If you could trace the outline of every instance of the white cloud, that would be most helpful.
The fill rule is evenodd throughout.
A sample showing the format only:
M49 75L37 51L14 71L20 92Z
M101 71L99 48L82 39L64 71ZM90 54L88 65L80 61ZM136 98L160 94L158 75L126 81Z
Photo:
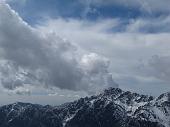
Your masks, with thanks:
M166 78L170 76L166 69L168 62L160 62L164 56L170 56L169 44L170 36L168 24L170 23L169 17L151 20L149 19L138 19L133 21L129 24L125 24L125 31L121 32L110 32L123 24L120 19L115 19L99 20L95 22L69 19L68 20L60 19L48 19L47 22L43 22L35 27L32 27L28 25L13 11L6 5L1 5L0 8L0 53L2 54L0 57L0 61L1 82L4 87L13 90L22 87L26 84L30 84L49 88L54 87L58 87L62 89L77 90L84 90L90 92L111 86L117 87L112 78L112 75L117 82L120 82L122 87L132 89L139 89L140 85L144 85L140 89L146 89L149 85L152 86L156 83L169 82ZM149 25L159 29L156 33L141 33L141 29L148 28ZM156 60L150 65L150 61L153 55L158 55L161 60ZM160 76L162 72L164 76ZM133 83L136 85L128 85ZM149 92L153 92L151 88ZM159 68L154 64L159 65ZM109 70L113 73L111 74Z
M52 96L57 96L59 94L57 93L50 93L47 95Z
M1 77L0 80L2 85L6 88L12 90L22 87L26 84L41 86L49 88L53 87L57 87L61 89L78 90L83 90L89 92L96 91L95 87L100 90L109 86L115 87L115 84L110 73L109 74L108 69L109 65L103 67L103 66L94 67L89 66L91 70L101 68L108 71L104 73L100 71L95 74L102 73L101 77L94 76L86 71L83 67L80 62L82 57L85 55L82 50L75 45L66 40L61 38L57 36L55 32L42 32L38 29L30 26L21 19L18 14L14 11L6 4L2 3L0 6L0 50L1 54L0 61L0 73ZM106 61L98 55L95 55L93 60L95 64L95 57L97 57L96 61L97 61L99 65ZM104 77L108 77L109 75L109 80L103 84ZM99 29L105 28L105 26L101 26ZM22 93L19 90L18 93ZM91 84L93 87L92 89Z
M19 95L30 95L31 93L29 89L26 89L22 87L20 88L18 88L13 91L14 92Z
M155 94L155 93L159 94L159 91L160 87L155 87L158 92L155 92L148 88L154 87L154 85L161 86L168 83L163 79L160 81L157 76L149 73L150 69L143 64L147 64L148 67L149 60L153 55L157 55L161 56L170 55L170 43L169 45L170 38L170 34L168 30L168 25L166 25L170 23L168 16L164 18L161 18L157 20L139 19L135 20L129 24L124 24L125 31L119 32L112 32L110 31L118 28L122 23L118 19L100 20L96 21L95 23L87 21L58 19L54 20L49 20L44 24L40 26L37 26L37 28L44 32L52 31L58 34L63 37L65 37L74 42L80 47L85 49L85 50L90 52L92 51L95 53L108 58L111 64L108 70L112 71L113 76L116 82L120 83L120 86L124 88L134 89L139 92L139 87L144 86L140 90L146 91ZM87 63L85 67L89 65L90 66L88 69L93 65L98 66L93 63L93 54L87 55L82 59L82 63ZM153 24L153 28L158 30L156 32L150 33L146 33L140 30L152 25L149 24ZM167 88L161 90L170 90L167 84ZM146 69L141 69L144 65ZM106 64L102 64L99 66L103 66ZM133 83L135 85L129 85ZM88 61L85 59L88 58Z
M90 54L84 55L81 60L80 63L84 71L86 76L83 79L86 84L88 84L89 87L87 87L92 89L91 93L92 92L93 92L94 88L96 92L97 91L101 90L101 87L96 87L96 84L103 84L102 87L105 88L112 87L112 84L114 84L116 88L117 87L119 86L114 82L112 78L112 74L110 73L109 73L108 69L110 64L109 65L109 60L106 59L106 58L96 55L98 54L92 53ZM89 89L88 91L90 91Z

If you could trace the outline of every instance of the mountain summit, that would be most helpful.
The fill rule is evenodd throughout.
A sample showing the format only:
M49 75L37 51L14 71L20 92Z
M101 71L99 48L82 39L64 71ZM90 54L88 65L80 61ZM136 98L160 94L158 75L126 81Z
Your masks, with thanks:
M44 106L35 104L25 103L18 102L13 104L7 105L0 107L0 127L170 127L170 93L165 93L156 98L151 96L143 95L138 94L127 91L126 92L118 88L110 88L97 95L89 97L82 98L78 100L73 102L67 103L57 106L48 106L50 105Z

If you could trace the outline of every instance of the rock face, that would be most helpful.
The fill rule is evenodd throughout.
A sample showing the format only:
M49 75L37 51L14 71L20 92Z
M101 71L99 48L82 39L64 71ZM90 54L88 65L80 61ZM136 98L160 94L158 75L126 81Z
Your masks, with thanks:
M109 88L102 93L98 95L93 96L79 99L79 100L69 103L64 104L59 106L44 106L27 103L22 103L20 102L0 107L0 127L170 127L170 93L166 93L159 96L159 97L155 98L151 96L141 95L136 93L132 93L128 91L126 92L118 88Z

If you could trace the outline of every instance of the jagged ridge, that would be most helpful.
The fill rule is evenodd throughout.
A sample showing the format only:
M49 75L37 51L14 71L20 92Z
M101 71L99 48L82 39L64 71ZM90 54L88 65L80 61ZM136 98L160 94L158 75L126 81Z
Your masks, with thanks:
M82 98L76 101L58 106L43 106L34 104L26 103L22 103L20 102L0 107L0 127L170 127L170 93L163 94L156 98L152 97L153 96L141 95L136 93L132 93L128 91L125 92L118 88L109 88L102 93L94 96Z

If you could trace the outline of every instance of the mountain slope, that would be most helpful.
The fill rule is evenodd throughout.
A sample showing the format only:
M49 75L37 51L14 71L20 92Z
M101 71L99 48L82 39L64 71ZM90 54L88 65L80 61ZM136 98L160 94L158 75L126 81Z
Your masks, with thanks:
M69 103L64 104L59 106L44 106L27 103L22 103L20 102L0 107L0 127L170 127L170 93L166 93L161 95L157 98L151 96L141 95L136 93L132 93L128 91L126 92L118 88L109 88L102 93L98 95L93 96L79 99L79 100Z

